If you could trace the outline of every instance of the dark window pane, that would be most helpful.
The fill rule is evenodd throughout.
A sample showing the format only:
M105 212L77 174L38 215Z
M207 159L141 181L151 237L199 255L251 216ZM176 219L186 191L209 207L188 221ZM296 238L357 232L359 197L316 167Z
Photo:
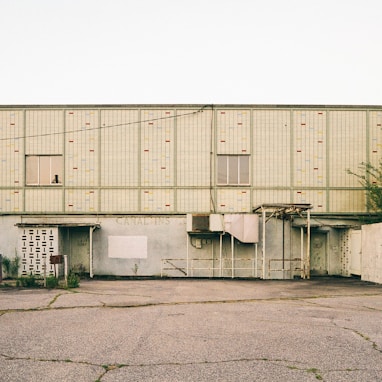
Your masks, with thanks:
M218 172L218 180L217 178L218 184L227 184L227 156L218 156L217 158L218 164L217 162Z
M228 157L229 163L229 173L228 184L230 184L234 185L238 184L238 157L236 156L230 156Z
M240 158L240 181L239 179L240 184L249 184L249 156L243 156L241 157Z

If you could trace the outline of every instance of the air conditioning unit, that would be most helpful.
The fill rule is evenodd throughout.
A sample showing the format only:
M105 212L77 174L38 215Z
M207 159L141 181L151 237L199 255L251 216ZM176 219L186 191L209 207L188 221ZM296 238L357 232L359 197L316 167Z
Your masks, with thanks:
M209 214L187 214L187 232L209 232L210 216Z
M187 232L199 233L218 232L224 232L224 216L220 214L187 214Z
M210 215L209 224L209 230L212 232L223 232L224 230L224 216L220 214L212 214Z

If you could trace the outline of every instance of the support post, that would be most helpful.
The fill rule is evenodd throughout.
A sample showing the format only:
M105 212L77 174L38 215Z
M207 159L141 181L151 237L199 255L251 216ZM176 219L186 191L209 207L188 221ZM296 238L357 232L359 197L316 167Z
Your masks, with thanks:
M231 235L231 269L232 267L231 272L231 278L234 278L234 237L235 236Z
M223 270L222 261L222 242L223 234L220 234L220 241L219 246L220 244L219 251L220 266L220 270L219 274L221 278L222 276L222 268Z
M186 267L187 277L189 277L189 244L190 238L188 233L186 233L186 237L187 241L186 246Z
M263 206L262 213L262 223L263 227L262 238L263 243L262 244L263 253L262 264L263 267L262 272L262 278L265 279L266 270L265 268L265 264L266 246L265 240L266 236L265 234L266 220L266 211L264 207Z
M64 275L66 287L68 284L68 255L64 255Z
M306 275L309 280L310 278L310 211L308 208L307 213L307 238L306 257Z
M93 278L94 274L93 276L93 235L94 227L90 226L89 229L89 267L90 268L89 271L90 278Z
M257 271L258 255L258 243L255 243L255 261L254 268L255 274L254 272L255 278L257 278L257 273L258 275Z
M303 227L300 227L300 257L301 261L300 262L301 274L301 278L304 279L305 279L305 271L304 254L304 248L303 244L304 240L303 236L304 234Z

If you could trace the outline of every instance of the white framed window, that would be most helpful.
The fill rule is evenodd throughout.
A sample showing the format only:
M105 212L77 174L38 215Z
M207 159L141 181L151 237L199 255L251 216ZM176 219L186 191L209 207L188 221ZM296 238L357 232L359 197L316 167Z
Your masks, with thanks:
M249 155L218 155L217 160L217 181L218 185L249 185Z
M63 155L26 155L26 185L61 185L63 176Z

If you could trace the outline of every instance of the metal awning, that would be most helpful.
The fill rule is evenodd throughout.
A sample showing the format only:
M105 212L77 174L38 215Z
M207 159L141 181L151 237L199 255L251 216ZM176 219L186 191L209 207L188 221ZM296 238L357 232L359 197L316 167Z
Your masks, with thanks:
M285 219L292 215L297 215L306 220L306 224L300 228L301 236L301 277L310 279L310 210L314 207L310 204L292 203L264 203L254 208L252 212L261 212L262 216L262 223L263 227L262 232L263 237L262 241L263 253L263 279L265 279L265 259L266 239L265 228L266 224L272 217L276 218ZM306 227L307 236L307 240L305 252L304 251L303 234L304 236L304 227ZM302 214L306 213L306 217Z
M98 223L74 223L76 222L68 223L52 223L32 222L24 222L22 223L16 223L15 226L22 228L32 227L36 228L37 227L56 227L63 228L68 227L66 228L79 227L92 227L95 229L100 229L102 224Z
M50 222L26 221L28 222L17 223L14 225L20 228L49 228L53 227L62 228L74 228L83 227L88 228L89 232L89 262L90 270L89 268L90 277L93 278L93 232L97 229L101 229L101 223L81 222L66 222L62 223L58 222ZM65 265L65 277L67 277L67 269Z

